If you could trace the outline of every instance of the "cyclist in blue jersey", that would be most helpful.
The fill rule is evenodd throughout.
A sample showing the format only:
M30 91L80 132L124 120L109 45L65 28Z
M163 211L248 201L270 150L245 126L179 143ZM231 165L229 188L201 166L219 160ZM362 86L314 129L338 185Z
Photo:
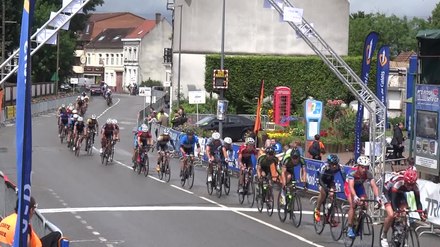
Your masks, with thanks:
M194 154L194 147L196 144L197 148L197 153L200 153L200 145L197 137L192 130L188 130L180 139L180 151L182 154L183 158L183 162L181 163L180 176L183 180L185 178L182 176L183 172L183 167L187 165L187 156L191 154Z

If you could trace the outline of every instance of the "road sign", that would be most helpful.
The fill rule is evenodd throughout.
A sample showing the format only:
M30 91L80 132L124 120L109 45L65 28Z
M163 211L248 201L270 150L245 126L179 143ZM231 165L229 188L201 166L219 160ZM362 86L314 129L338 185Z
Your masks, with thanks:
M151 97L151 89L152 91L151 87L139 87L139 96L147 97Z
M205 104L206 102L206 95L205 91L189 91L188 94L189 100L189 104Z
M229 80L228 70L224 70L216 69L213 72L213 88L216 89L227 89Z

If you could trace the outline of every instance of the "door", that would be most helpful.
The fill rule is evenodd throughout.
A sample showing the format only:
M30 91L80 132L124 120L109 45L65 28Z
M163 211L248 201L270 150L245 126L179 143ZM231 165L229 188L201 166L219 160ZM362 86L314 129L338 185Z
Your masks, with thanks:
M116 72L116 91L117 93L121 93L123 92L122 83L122 72Z

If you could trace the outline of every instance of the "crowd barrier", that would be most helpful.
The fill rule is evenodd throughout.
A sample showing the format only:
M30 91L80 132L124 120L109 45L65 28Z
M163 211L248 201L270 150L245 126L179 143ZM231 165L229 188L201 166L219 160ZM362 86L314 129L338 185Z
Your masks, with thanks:
M1 217L3 218L13 213L16 205L17 197L17 192L16 185L11 182L8 178L4 176L0 170L0 203L0 207ZM52 232L58 231L62 234L61 230L53 224L44 218L44 217L37 208L35 213L31 220L31 224L33 229L37 234L40 238ZM69 245L67 240L64 240L62 246L66 247ZM36 199L38 203L38 198L36 198Z

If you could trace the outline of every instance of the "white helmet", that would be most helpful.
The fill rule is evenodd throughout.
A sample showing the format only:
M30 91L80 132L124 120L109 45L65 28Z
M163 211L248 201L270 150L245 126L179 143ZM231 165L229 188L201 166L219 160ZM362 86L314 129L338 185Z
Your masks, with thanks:
M106 121L107 124L111 124L112 123L112 119L110 118L109 117Z
M251 144L251 145L255 144L255 140L251 137L248 137L247 139L246 137L245 144Z
M79 99L84 100L84 96L80 96L82 97Z
M80 116L78 114L74 114L73 117L75 119L76 119Z
M64 103L63 105L62 103L61 108L65 108L66 107Z
M220 133L219 132L216 132L212 133L212 139L215 140L219 140L220 138Z
M148 126L144 124L141 126L141 131L144 132L148 132Z
M72 114L77 114L78 112L75 108L73 111L72 109Z
M232 144L232 139L229 137L225 137L224 139L224 143L227 144Z
M117 124L117 120L116 119L112 119L112 124L116 124L115 125Z
M357 160L357 165L364 166L370 166L371 161L369 157L365 156L359 156Z
M83 117L78 117L77 121L80 122L84 121L83 120Z
M94 114L92 114L91 118L92 120L96 120L96 115Z

